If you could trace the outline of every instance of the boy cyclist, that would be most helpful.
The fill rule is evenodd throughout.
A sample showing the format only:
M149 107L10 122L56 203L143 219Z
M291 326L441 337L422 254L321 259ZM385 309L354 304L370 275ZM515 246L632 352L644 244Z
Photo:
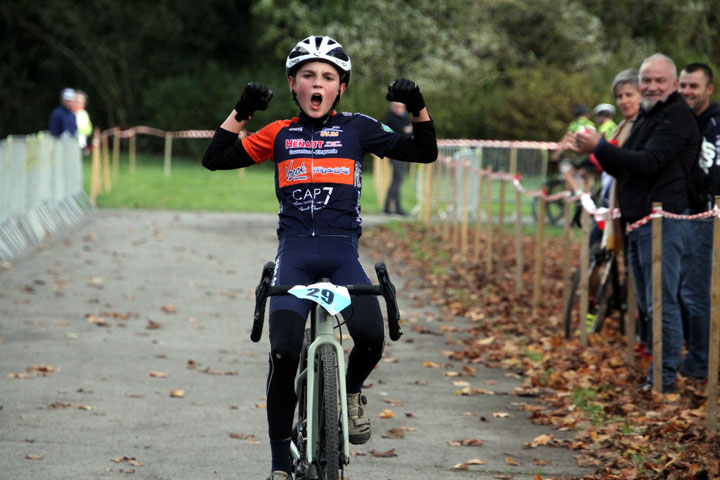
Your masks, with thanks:
M387 100L404 103L412 114L414 137L399 135L372 118L361 114L339 113L334 110L350 81L351 61L341 45L328 36L311 36L299 42L287 57L286 64L289 88L300 111L296 118L273 122L239 142L237 135L256 111L266 109L273 94L265 85L248 83L232 112L216 131L203 158L203 165L210 170L242 168L269 160L275 162L275 189L280 204L278 236L279 241L273 283L279 285L311 284L323 277L338 285L371 283L358 260L358 240L361 234L360 200L363 159L366 152L410 162L433 163L438 153L434 126L418 86L408 79L397 79L388 86ZM270 365L267 386L267 414L272 457L271 480L293 479L289 447L296 399L294 384L310 302L290 296L271 297L269 313ZM379 303L375 297L357 296L343 314L354 343L348 362L347 385L351 444L366 443L372 432L365 410L366 400L361 394L362 385L381 357L384 341L384 328Z

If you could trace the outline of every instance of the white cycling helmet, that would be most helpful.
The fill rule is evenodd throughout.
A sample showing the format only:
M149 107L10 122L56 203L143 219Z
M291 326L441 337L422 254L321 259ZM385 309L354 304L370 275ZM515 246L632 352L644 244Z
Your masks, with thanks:
M349 84L351 71L351 60L344 50L341 44L327 36L310 36L297 43L288 56L286 62L286 70L288 76L293 76L298 67L303 63L310 61L323 61L336 67L341 73L340 83Z
M611 117L615 115L616 110L614 106L610 104L606 103L601 103L595 107L594 112L597 115L603 113L608 115Z

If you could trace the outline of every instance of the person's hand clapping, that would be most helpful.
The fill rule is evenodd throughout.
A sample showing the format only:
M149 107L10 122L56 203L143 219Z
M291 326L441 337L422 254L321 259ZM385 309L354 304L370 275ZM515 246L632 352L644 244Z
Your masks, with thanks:
M241 97L235 105L235 109L236 113L235 118L238 122L249 119L257 110L266 110L274 93L266 86L259 83L251 82L246 85L242 93Z
M601 139L603 137L595 131L587 129L583 129L575 133L575 144L577 147L578 151L585 153L593 153Z

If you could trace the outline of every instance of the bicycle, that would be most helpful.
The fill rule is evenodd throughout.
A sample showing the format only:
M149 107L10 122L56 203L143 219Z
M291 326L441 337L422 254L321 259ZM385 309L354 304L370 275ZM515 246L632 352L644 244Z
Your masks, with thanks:
M345 465L349 464L350 458L349 426L345 379L345 360L342 345L335 337L334 329L342 326L338 318L339 312L351 303L350 295L371 295L382 296L386 301L389 336L394 342L400 338L399 313L395 296L395 288L390 280L385 263L376 263L375 268L378 280L378 285L335 286L324 278L318 283L305 286L271 286L274 267L274 262L267 262L263 268L261 279L255 291L256 301L251 340L257 343L261 338L266 300L268 296L292 294L315 302L310 313L310 328L305 330L298 372L296 379L296 391L298 400L297 417L291 440L291 454L293 459L295 480L333 480L343 478Z
M626 273L622 274L622 282L617 256L614 251L603 248L597 243L590 247L590 264L588 269L589 285L589 291L595 293L589 296L589 302L587 320L589 333L598 333L602 330L605 320L613 310L620 312L620 333L625 334L625 315L627 308ZM568 340L579 323L575 324L575 318L579 319L579 301L581 293L579 289L581 270L579 265L574 274L568 296L565 303L564 318L564 326L565 336Z
M554 226L558 226L561 222L564 215L564 199L560 198L545 203L545 214L546 222ZM564 191L566 183L564 177L560 177L550 179L542 186L545 195L551 195ZM531 210L534 221L536 224L540 215L540 199L536 196L532 201Z

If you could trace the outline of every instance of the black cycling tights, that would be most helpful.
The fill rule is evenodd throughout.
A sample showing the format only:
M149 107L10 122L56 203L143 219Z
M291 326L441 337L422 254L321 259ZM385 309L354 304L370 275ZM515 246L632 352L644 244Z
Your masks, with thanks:
M297 399L294 389L294 382L297 371L306 321L298 313L287 310L278 310L271 314L269 320L269 333L271 348L269 362L269 373L267 383L267 412L270 440L278 440L289 438L291 433L295 406ZM348 331L353 339L354 346L349 356L346 383L348 393L359 393L365 380L381 358L384 342L384 330L382 316L377 298L368 296L355 296L353 300L353 304L342 312L347 324Z

